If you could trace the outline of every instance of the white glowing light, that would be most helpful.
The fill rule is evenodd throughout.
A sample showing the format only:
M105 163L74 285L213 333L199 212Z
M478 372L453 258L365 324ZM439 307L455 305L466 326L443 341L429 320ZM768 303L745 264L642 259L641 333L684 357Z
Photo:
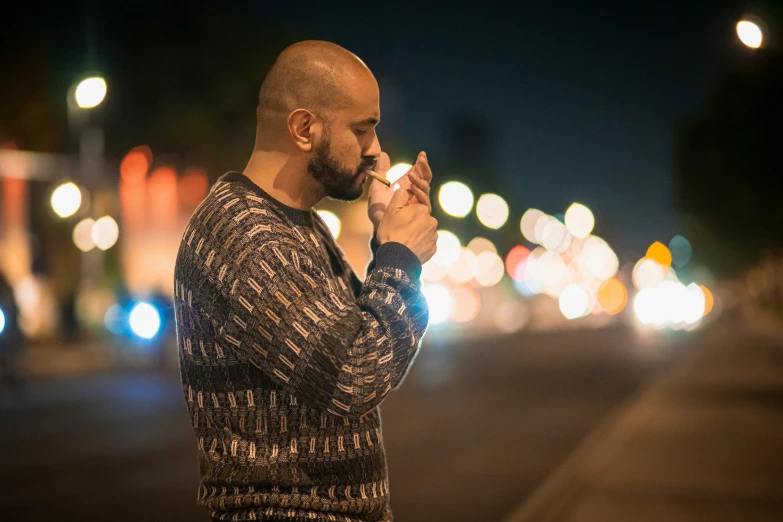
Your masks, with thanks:
M571 284L564 289L560 295L558 300L560 311L566 318L570 320L585 316L590 312L589 306L590 301L586 290L577 284Z
M468 243L467 248L471 250L475 254L479 254L485 251L490 251L497 254L497 249L493 243L489 240L485 238L481 237L476 237Z
M634 267L632 274L632 280L635 287L640 290L649 287L655 286L664 280L666 268L656 261L646 257L639 260Z
M686 287L687 297L681 319L688 325L693 325L700 321L704 315L706 304L706 300L705 295L701 287L692 282L691 284Z
M5 315L2 309L0 309L0 333L1 335L4 330L6 322Z
M479 267L477 257L471 250L462 246L458 259L449 267L448 272L452 279L458 283L468 283L476 274Z
M748 47L753 48L758 48L762 45L763 35L761 29L757 24L746 20L744 20L737 23L736 28L737 34L742 43Z
M66 183L56 188L51 197L51 204L53 209L58 216L62 218L68 217L76 213L81 205L82 197L81 192L77 186L73 183Z
M336 239L339 237L341 230L341 222L340 218L331 211L323 210L319 210L318 215L323 219L334 238Z
M556 252L564 252L569 246L571 241L571 237L566 228L561 222L554 218L549 220L543 228L541 234L541 244L547 249Z
M386 179L392 183L395 183L411 169L412 165L408 163L397 163L389 169L386 175Z
M129 323L132 330L137 336L146 339L152 339L159 331L161 324L161 319L159 314L155 308L150 304L141 302L137 304L132 310L129 317Z
M475 276L476 281L482 286L489 287L496 285L501 281L505 272L505 268L503 260L497 254L490 252L483 252L477 256L478 267Z
M472 191L464 183L453 181L444 184L440 189L438 199L441 206L446 213L455 217L464 217L473 209L474 197Z
M449 269L434 262L431 259L422 265L422 270L421 279L426 282L437 282L442 280L448 273Z
M83 109L88 109L93 108L100 104L106 96L107 90L107 86L105 80L99 77L91 77L83 80L79 83L75 91L75 98L78 106Z
M590 236L583 246L580 255L580 260L595 277L602 281L611 278L617 271L619 267L619 260L614 252L604 240L596 236Z
M541 211L530 207L523 215L520 221L520 229L526 240L532 243L538 243L535 236L535 228L538 221L541 217L546 215Z
M92 218L86 218L78 223L74 228L72 236L73 242L82 252L87 252L96 247L92 237L92 233L95 222Z
M588 207L578 203L573 203L567 210L564 217L565 225L570 233L575 237L580 238L585 238L589 236L594 226L594 218L593 214Z
M438 230L437 251L431 260L442 267L450 267L459 257L461 250L461 244L457 236L451 232L443 230Z
M509 213L509 209L507 203L501 196L494 194L483 194L478 200L476 207L477 217L482 224L491 229L497 229L503 226L507 221Z
M555 218L546 214L544 214L539 217L534 226L534 242L538 244L543 245L544 237L544 233L547 227L551 221L556 221Z
M446 321L451 314L453 303L453 299L448 287L440 284L428 284L422 286L421 291L427 301L429 309L429 324L438 324Z
M102 250L106 250L112 247L117 242L119 234L119 228L115 220L109 216L104 216L96 221L93 225L91 232L91 239L95 246Z

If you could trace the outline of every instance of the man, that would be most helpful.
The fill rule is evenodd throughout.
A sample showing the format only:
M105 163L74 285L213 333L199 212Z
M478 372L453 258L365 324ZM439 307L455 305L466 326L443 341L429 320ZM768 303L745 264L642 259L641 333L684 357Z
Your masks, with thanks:
M353 201L362 195L368 169L378 161L378 172L385 176L390 160L382 152L374 129L380 118L378 84L364 63L351 53L329 42L301 42L284 50L266 76L260 91L255 149L244 172L224 174L194 214L184 234L177 261L175 280L177 331L184 393L198 442L201 478L197 501L217 520L332 521L392 521L379 405L390 391L399 386L415 357L428 320L428 307L417 282L423 264L436 252L437 222L430 215L429 185L432 175L423 152L396 192L372 180L367 211L376 231L370 245L374 256L362 285L312 206L326 197Z

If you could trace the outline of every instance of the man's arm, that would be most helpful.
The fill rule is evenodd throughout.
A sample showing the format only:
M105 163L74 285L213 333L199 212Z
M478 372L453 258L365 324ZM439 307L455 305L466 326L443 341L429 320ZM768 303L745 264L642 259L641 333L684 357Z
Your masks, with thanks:
M221 299L225 304L213 318L219 327L219 342L236 351L264 372L281 387L298 395L312 406L344 417L358 417L377 407L389 392L401 383L414 358L427 325L428 311L426 301L415 283L421 271L421 263L408 248L398 243L388 243L378 247L375 257L375 267L369 274L356 300L346 299L298 245L292 242L269 241L259 246L249 246L237 258L241 261L230 266L222 280L216 281Z

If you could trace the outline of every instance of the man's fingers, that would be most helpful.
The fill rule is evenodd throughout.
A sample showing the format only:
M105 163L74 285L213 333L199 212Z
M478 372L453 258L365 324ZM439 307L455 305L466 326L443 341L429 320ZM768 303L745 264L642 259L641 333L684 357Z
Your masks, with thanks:
M428 159L425 152L421 151L417 159L416 165L418 165L418 170L420 177L428 182L432 180L433 175L430 167L428 161Z
M426 205L431 212L431 206L429 198L427 194L421 189L416 185L412 185L410 191L414 195L415 195L420 203Z

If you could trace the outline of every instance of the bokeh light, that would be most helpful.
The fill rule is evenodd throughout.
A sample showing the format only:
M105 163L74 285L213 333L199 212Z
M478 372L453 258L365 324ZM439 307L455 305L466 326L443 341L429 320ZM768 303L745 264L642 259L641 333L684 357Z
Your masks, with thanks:
M104 323L107 329L112 333L116 335L122 335L124 332L124 310L120 305L115 303L109 307L104 316Z
M655 242L647 249L646 257L655 261L664 267L670 267L672 264L672 255L668 248L662 242Z
M460 283L466 283L473 279L478 269L478 262L476 254L467 248L463 247L462 246L458 259L448 267L448 273L455 282Z
M70 217L78 211L81 205L82 197L80 189L74 183L70 182L61 185L54 190L51 197L51 204L54 211L59 217L63 218Z
M547 249L558 253L563 252L570 246L571 240L571 236L564 225L556 219L553 218L548 220L541 231L540 238L540 244Z
M502 303L498 306L495 312L494 317L495 324L500 331L506 333L513 333L522 330L528 323L530 319L530 313L528 307L524 302L517 300L510 300Z
M132 149L123 159L120 165L120 173L122 182L132 185L136 185L142 183L145 179L151 163L152 155L151 149L146 146L139 146Z
M129 324L134 334L144 339L152 339L159 332L161 325L161 319L159 314L155 307L148 303L142 302L135 305L129 315Z
M572 236L579 238L585 238L589 236L594 227L594 218L593 214L588 207L578 203L573 203L567 210L564 215L565 225Z
M486 251L477 256L478 267L475 276L476 281L482 286L489 287L496 285L502 280L505 270L504 262L497 254Z
M469 242L467 246L471 251L477 255L485 251L490 251L497 254L497 249L493 243L489 240L485 238L481 237L475 237Z
M188 209L195 209L208 194L209 184L206 173L203 169L196 167L192 167L185 170L178 182L179 201Z
M86 218L78 223L74 228L72 236L73 242L81 251L86 252L90 251L96 246L92 237L92 233L95 222L92 218Z
M761 28L756 23L746 20L739 21L736 26L736 32L741 42L749 48L757 48L761 47L763 39L763 34Z
M325 210L318 210L317 213L324 221L335 239L339 237L341 230L341 221L339 217L331 211Z
M511 249L506 257L505 264L507 274L516 281L521 281L524 277L524 267L519 265L525 262L526 259L530 253L530 250L524 246L518 245Z
M423 264L422 267L421 279L426 282L437 282L442 280L448 273L449 269L436 263L431 259Z
M471 321L478 315L480 308L480 300L476 291L472 288L465 286L460 286L452 290L452 309L449 319L454 322L459 323L465 323Z
M104 216L96 221L92 226L91 235L92 242L101 250L106 250L112 247L117 242L119 234L119 227L115 220L109 216Z
M646 257L639 260L634 267L632 274L632 281L635 287L640 290L654 286L663 281L666 268L656 261Z
M705 316L710 313L714 306L714 298L712 293L706 286L702 285L700 287L702 291L705 298L705 303L704 314Z
M5 315L2 309L0 309L0 334L2 334L4 330L6 322Z
M75 100L78 106L83 109L88 109L93 108L100 104L105 98L107 91L107 85L104 79L100 77L92 77L82 80L77 86L75 92Z
M570 320L585 316L590 312L589 308L590 300L586 291L580 284L571 284L564 289L560 295L558 301L559 307L561 312L566 318Z
M539 219L546 215L541 211L534 208L529 208L523 215L520 221L520 230L527 241L538 244L535 235L536 225Z
M412 164L408 163L397 163L390 168L386 175L386 179L393 184L395 183L402 177L412 168Z
M617 271L619 267L619 261L617 256L608 244L602 239L596 236L592 236L587 239L582 248L579 255L580 261L594 276L600 280L606 280L613 276Z
M438 200L445 213L455 217L465 217L473 209L474 197L472 192L468 186L460 182L452 181L444 184L440 189Z
M672 261L672 265L679 268L685 266L690 260L692 256L692 247L689 241L684 237L680 235L676 235L669 241L669 249L671 253Z
M461 244L456 235L449 231L443 230L438 230L437 251L431 260L440 265L447 268L459 258L461 251Z
M612 315L616 314L622 311L627 304L628 298L628 294L624 285L616 278L610 278L602 283L598 292L598 302L603 310Z
M496 194L483 194L478 200L476 207L477 216L480 222L485 226L491 229L497 229L503 226L507 221L509 214L509 209L505 200L500 196Z
M427 301L429 310L429 324L438 324L447 321L451 314L453 303L453 297L448 287L441 284L435 283L433 284L427 284L423 285L421 291Z

